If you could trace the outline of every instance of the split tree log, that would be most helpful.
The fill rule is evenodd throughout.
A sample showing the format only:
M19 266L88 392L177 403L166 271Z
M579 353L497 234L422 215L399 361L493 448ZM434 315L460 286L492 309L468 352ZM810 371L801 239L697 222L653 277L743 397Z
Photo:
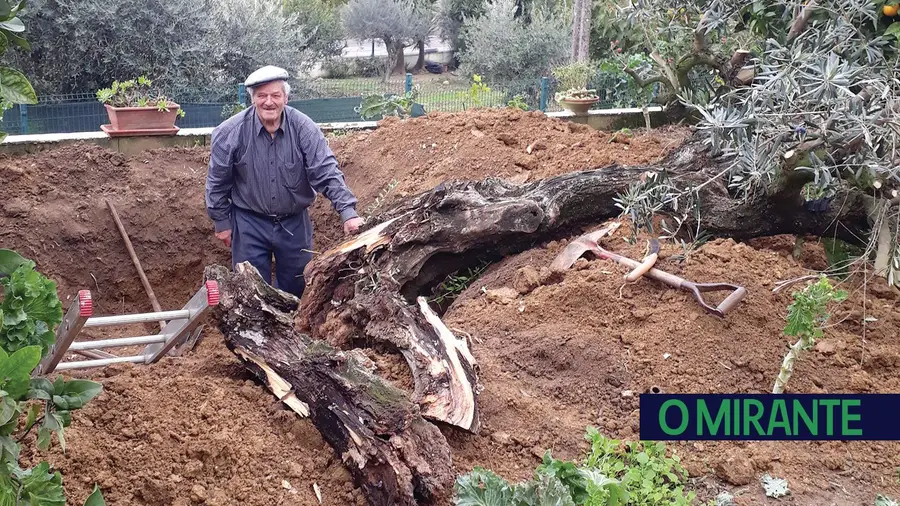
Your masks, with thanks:
M397 265L398 272L387 266L383 269L370 266L371 259L388 238L382 232L395 223L391 220L362 234L322 256L312 269L306 271L307 286L304 296L311 294L311 300L301 305L298 328L340 347L350 346L357 326L365 329L365 338L393 347L401 352L411 368L415 387L412 399L420 405L426 418L451 424L474 433L479 431L480 424L477 410L476 393L478 389L476 365L465 341L456 338L429 306L424 297L417 297L415 306L408 304L398 289L410 265ZM367 263L355 275L345 276L346 270ZM346 295L346 304L332 305L332 301L343 301ZM335 312L320 310L329 305ZM306 308L319 308L312 314ZM422 251L423 256L427 258L427 251Z
M364 492L370 504L387 506L424 504L445 496L454 480L448 443L437 427L423 419L417 406L409 400L406 393L373 374L374 365L361 352L336 350L327 344L294 331L293 316L299 301L293 296L270 287L249 263L238 264L233 274L226 266L208 266L204 276L219 282L221 300L214 312L228 348L243 360L245 366L282 401L298 414L309 417L327 442L333 447Z
M667 171L672 181L684 187L699 187L702 228L712 235L742 239L783 233L833 235L856 243L869 227L862 194L841 194L826 212L814 213L804 210L800 189L812 177L803 172L789 173L777 192L744 201L730 197L725 184L716 178L724 169L706 156L702 143L692 140L655 166L629 168L613 165L601 169L571 173L519 186L499 179L443 184L434 189L404 200L374 219L378 225L310 261L305 272L307 286L297 318L298 328L339 347L351 347L358 342L393 345L403 354L413 373L415 388L413 400L421 406L424 417L477 431L477 379L475 362L465 342L452 334L429 309L422 295L460 267L472 266L476 258L504 256L521 252L543 241L572 236L579 226L591 226L621 214L613 199L648 171Z

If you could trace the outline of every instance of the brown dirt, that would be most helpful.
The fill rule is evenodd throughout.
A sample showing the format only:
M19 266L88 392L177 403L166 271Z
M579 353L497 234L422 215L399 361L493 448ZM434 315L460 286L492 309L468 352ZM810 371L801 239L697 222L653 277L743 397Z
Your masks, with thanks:
M525 480L548 448L559 458L578 458L587 447L583 437L587 425L596 427L607 437L635 440L639 437L639 396L655 385L670 393L770 393L786 349L793 342L782 334L787 305L792 301L790 288L772 294L776 282L809 274L809 266L790 257L795 238L783 236L758 240L762 249L729 240L715 240L694 251L683 264L671 257L684 252L670 244L664 245L657 268L697 282L726 282L746 286L749 295L723 320L705 313L690 295L646 278L629 285L621 278L629 269L587 254L559 282L536 285L523 280L546 278L540 274L567 243L550 242L494 265L463 293L444 317L446 324L471 336L485 389L480 399L487 438L456 437L452 440L457 467L486 466L503 470L508 479ZM898 444L883 442L709 442L674 444L700 493L714 497L723 487L716 477L745 492L743 505L767 502L757 479L767 472L788 480L797 504L871 504L877 491L898 496L896 476ZM865 314L862 287L851 281L838 284L852 296L835 311L831 326L815 349L802 355L788 384L788 393L890 393L900 391L896 368L900 363L898 293L879 278L868 283ZM644 242L629 246L625 226L603 246L634 259L644 257ZM821 266L825 257L821 244L807 242L802 258ZM865 345L861 339L864 316L878 318L867 330ZM715 306L725 296L710 295Z
M512 480L527 478L545 448L562 457L578 457L588 424L613 437L637 438L637 398L621 396L626 389L638 394L654 384L673 392L768 392L788 341L780 332L790 290L772 295L772 283L822 266L821 246L808 242L801 263L790 258L794 238L774 238L748 245L719 241L703 246L682 266L669 257L677 251L667 248L659 265L693 279L738 281L751 291L744 303L724 321L705 315L687 296L646 280L622 288L621 269L608 262L584 260L559 283L539 286L540 271L565 244L548 243L492 266L447 313L447 324L471 335L485 387L481 400L485 432L476 437L445 428L459 473L483 465ZM103 488L109 504L215 504L219 505L318 504L312 486L320 486L324 504L361 504L361 496L312 424L283 410L269 393L254 383L210 327L195 352L150 366L119 366L76 373L103 382L105 393L75 415L67 436L68 452L51 451L50 461L62 471L71 504L82 504L96 481ZM207 148L152 150L130 158L83 143L28 155L0 157L0 243L35 259L42 271L57 281L65 306L79 288L92 289L98 315L152 310L104 200L114 202L164 310L179 307L197 290L205 264L230 262L228 251L213 239L203 200ZM364 212L391 179L400 182L388 201L453 178L505 177L519 181L608 165L652 163L687 135L684 129L669 128L635 136L629 144L609 143L609 135L534 113L484 111L467 114L435 114L403 122L389 121L376 131L331 139L334 149ZM894 443L698 443L678 446L702 491L716 492L724 486L716 477L754 473L742 504L765 502L756 478L767 470L789 479L795 504L870 504L876 491L900 495L894 476L899 448ZM797 365L790 387L803 392L887 392L900 387L895 371L899 363L897 293L875 282L868 286L866 309L879 320L868 326L862 367L861 290L852 285L853 299L841 307L820 351L807 352ZM329 202L319 199L312 210L319 252L342 238ZM153 324L136 328L86 332L87 337L155 332ZM392 377L404 377L395 358L371 354ZM640 256L638 249L615 240L615 248ZM482 285L489 290L509 287L514 293L480 292Z

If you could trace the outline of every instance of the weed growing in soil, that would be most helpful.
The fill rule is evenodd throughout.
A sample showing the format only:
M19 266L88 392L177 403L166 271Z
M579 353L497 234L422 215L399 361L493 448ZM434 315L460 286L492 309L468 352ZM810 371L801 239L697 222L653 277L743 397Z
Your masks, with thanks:
M794 301L788 308L788 320L784 331L786 335L799 337L798 341L792 346L784 358L782 366L772 392L776 394L782 393L787 382L792 375L794 363L802 350L811 348L815 343L815 339L823 335L823 327L830 315L826 310L829 303L834 302L841 302L847 298L846 291L834 289L827 278L823 274L816 283L810 284L803 289L793 293Z
M482 262L477 266L454 272L447 276L443 282L435 288L435 295L427 301L440 305L444 305L451 302L470 286L472 282L479 278L487 269L491 265L490 262Z
M555 460L548 451L537 468L533 479L522 483L510 484L492 472L479 467L456 479L454 503L458 506L525 506L549 504L564 506L597 506L640 505L691 505L695 498L694 492L684 493L684 482L687 478L687 472L680 464L679 456L666 457L666 444L659 442L624 442L604 437L596 429L588 427L585 438L591 442L591 449L582 462Z

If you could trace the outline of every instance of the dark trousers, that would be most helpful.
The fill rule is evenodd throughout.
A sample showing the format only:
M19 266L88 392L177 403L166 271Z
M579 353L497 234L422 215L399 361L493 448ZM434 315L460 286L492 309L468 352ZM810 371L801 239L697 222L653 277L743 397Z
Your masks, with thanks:
M234 206L232 217L232 261L233 267L242 262L250 262L270 285L301 298L305 286L304 269L312 257L312 225L307 210L300 214L276 219L257 214ZM275 284L272 285L272 256L275 260Z

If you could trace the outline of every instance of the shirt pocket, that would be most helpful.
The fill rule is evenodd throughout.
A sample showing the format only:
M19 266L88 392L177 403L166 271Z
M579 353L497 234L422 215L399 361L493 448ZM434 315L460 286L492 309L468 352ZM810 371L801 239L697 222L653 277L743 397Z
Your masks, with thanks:
M282 164L282 177L283 185L289 189L295 190L300 189L307 184L307 179L304 162L302 157L297 157L298 159L288 161Z

